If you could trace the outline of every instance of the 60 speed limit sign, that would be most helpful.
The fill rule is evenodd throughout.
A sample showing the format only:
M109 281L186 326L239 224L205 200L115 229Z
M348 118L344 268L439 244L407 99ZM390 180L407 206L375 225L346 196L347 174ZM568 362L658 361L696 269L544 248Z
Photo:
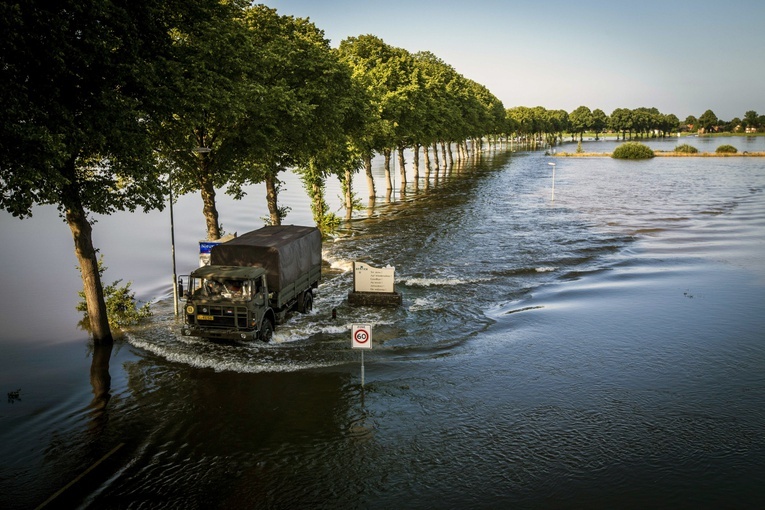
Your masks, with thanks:
M372 330L371 325L363 324L354 324L352 327L352 348L371 349L372 347Z

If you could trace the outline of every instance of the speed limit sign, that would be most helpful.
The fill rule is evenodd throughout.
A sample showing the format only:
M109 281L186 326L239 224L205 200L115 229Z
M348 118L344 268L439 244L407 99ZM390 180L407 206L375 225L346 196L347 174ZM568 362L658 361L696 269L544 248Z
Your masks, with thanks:
M372 347L372 332L371 325L365 324L354 324L352 327L352 348L371 349Z

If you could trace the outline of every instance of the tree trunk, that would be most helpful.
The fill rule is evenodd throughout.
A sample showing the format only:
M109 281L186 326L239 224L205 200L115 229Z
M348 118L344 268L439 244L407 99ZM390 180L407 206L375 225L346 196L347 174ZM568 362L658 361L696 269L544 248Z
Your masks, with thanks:
M400 173L400 190L401 194L406 193L407 180L405 168L404 147L399 145L398 150L398 158Z
M343 184L345 195L346 220L350 221L352 217L353 209L353 204L352 181L353 173L350 169L346 168L344 175L344 182Z
M443 141L441 141L442 158L444 162L444 167L447 167L447 161L446 143Z
M324 221L324 217L326 213L324 195L324 188L323 183L319 180L314 179L311 183L311 190L312 210L315 223L321 227Z
M413 181L415 189L418 189L419 183L419 156L420 144L415 143L413 147Z
M390 165L391 161L391 150L387 148L383 150L384 158L385 177L386 183L386 190L390 192L392 190L391 171Z
M203 202L203 213L205 218L207 230L207 236L208 240L216 240L220 238L220 234L219 217L216 205L216 193L211 176L204 163L201 163L200 187L201 195Z
M266 194L267 204L269 212L270 222L271 225L281 225L281 216L278 207L278 185L276 176L274 172L268 171L265 176Z
M65 218L73 236L75 251L81 273L91 333L95 344L110 344L113 340L108 321L103 289L98 268L97 254L92 242L92 228L87 218L79 193L75 167L75 157L66 163L63 174L69 179L69 184L64 188L62 202L65 207Z
M434 141L433 144L434 168L435 166L436 172L437 173L439 172L440 166L438 152L438 147L437 142Z
M368 198L373 201L376 197L375 182L372 173L372 159L371 155L366 155L364 158L364 164L367 181L368 191Z

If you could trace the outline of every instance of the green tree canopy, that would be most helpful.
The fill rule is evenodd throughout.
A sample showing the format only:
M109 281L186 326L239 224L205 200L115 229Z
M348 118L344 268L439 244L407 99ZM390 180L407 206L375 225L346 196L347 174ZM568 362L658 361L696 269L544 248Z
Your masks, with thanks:
M111 341L88 212L107 214L119 210L162 208L165 190L155 165L151 127L168 119L172 99L163 85L172 79L170 34L204 18L215 17L218 3L211 0L140 0L103 2L91 0L61 0L56 2L22 0L0 5L0 82L0 99L3 121L0 128L0 206L17 217L31 216L35 204L55 204L72 230L94 341Z
M583 133L591 128L593 124L592 112L587 106L580 106L569 114L570 128L572 133L579 134L580 140L581 142L583 135Z
M744 121L747 127L753 128L757 129L757 128L761 127L760 122L760 118L755 110L750 110L745 113L744 117Z
M712 110L706 110L698 119L700 127L706 131L709 131L716 127L718 123L718 119Z

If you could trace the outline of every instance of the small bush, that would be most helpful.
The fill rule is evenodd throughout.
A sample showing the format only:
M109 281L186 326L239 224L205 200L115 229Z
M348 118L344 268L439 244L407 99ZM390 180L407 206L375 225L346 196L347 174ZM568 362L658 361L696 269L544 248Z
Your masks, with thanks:
M118 286L123 280L116 280L110 285L104 285L103 289L107 312L107 317L110 327L114 332L137 324L142 320L151 316L150 303L146 303L139 308L135 299L135 295L131 290L131 281L122 287ZM83 318L79 326L88 331L90 324L84 290L77 293L81 300L76 307L77 311L83 312ZM103 256L98 259L98 269L101 279L107 269L103 264Z
M718 153L729 153L734 154L738 152L736 148L734 146L730 145L722 145L717 148L715 152Z
M699 152L697 148L688 144L683 144L681 145L680 145L675 148L675 152L681 153L694 154Z
M649 159L654 157L654 151L642 143L634 142L626 142L615 149L612 155L612 158L619 159Z

